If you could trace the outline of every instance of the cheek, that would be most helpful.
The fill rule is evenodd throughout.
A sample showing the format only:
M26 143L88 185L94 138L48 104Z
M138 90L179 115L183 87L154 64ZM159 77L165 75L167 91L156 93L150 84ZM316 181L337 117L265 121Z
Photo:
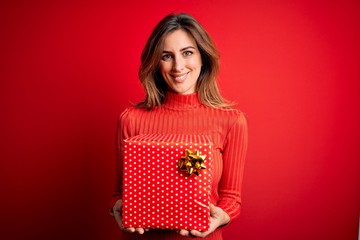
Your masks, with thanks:
M160 63L159 69L160 67L160 72L163 74L170 71L171 69L171 67L169 63L162 63L161 65Z
M166 64L160 64L159 69L159 71L161 75L167 84L168 84L168 80L167 76L169 72L168 67Z
M201 69L202 63L201 58L196 58L192 59L191 63L190 63L192 67L193 68L198 70Z

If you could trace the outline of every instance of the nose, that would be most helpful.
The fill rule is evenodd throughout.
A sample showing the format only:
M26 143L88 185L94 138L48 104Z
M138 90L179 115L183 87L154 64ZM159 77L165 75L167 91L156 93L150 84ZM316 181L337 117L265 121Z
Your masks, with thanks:
M177 72L182 71L184 68L184 59L182 59L182 58L178 56L179 57L174 57L173 66L173 70Z

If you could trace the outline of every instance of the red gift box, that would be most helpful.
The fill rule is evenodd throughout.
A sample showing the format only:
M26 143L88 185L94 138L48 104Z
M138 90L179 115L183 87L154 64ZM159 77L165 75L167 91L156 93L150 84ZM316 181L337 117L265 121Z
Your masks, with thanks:
M209 230L210 220L210 214L209 205L213 166L211 157L212 153L212 142L208 136L198 135L172 135L150 134L148 135L139 135L124 140L123 190L122 223L124 227L158 228L163 229L184 229L204 231ZM186 160L190 153L195 158L203 158L193 166ZM189 173L195 170L191 175Z

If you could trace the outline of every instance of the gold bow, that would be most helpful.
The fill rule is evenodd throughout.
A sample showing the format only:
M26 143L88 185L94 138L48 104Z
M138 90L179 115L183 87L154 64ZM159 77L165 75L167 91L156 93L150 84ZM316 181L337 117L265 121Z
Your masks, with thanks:
M185 156L182 156L180 160L178 161L178 165L180 170L187 171L189 176L193 174L199 175L200 170L205 169L206 169L204 162L206 155L200 155L199 151L197 150L194 151L196 152L192 152L191 150L186 149L185 152Z

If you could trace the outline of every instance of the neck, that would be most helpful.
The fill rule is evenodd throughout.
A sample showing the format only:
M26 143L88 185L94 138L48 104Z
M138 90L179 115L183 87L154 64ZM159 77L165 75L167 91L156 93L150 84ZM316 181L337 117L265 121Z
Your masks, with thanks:
M202 105L198 98L198 96L196 92L191 94L178 94L170 92L167 92L163 103L163 106L168 108L177 109L191 109L196 108Z

